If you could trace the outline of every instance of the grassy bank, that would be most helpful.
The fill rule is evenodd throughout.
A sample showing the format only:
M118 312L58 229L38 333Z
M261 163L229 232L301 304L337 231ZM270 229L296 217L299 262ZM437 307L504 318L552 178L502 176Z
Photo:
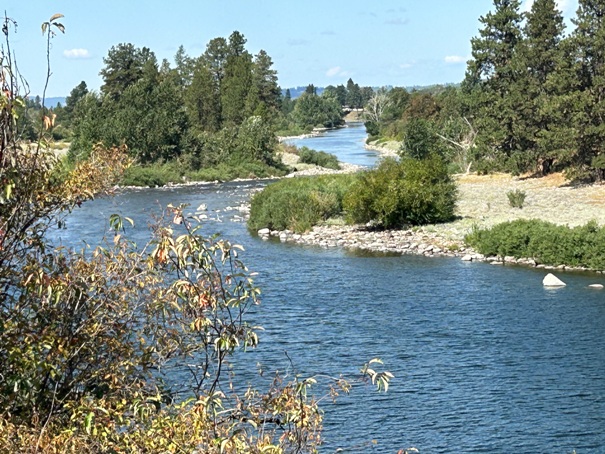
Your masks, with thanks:
M246 162L233 164L225 163L195 171L185 169L177 162L141 166L135 165L126 171L120 184L126 186L154 187L193 181L230 181L236 179L248 179L274 177L281 177L287 174L288 169L282 165L275 167L259 162Z
M590 222L585 225L572 228L538 220L517 220L496 225L492 228L482 229L476 229L465 237L467 244L483 254L490 256L511 256L517 258L532 258L539 264L556 266L563 265L574 267L584 267L596 270L605 270L605 228L601 227L595 222Z

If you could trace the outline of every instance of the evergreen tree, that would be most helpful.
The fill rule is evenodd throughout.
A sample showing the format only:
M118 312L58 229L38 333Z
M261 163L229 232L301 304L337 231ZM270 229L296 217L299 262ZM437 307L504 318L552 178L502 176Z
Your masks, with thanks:
M202 57L213 75L216 86L218 91L224 77L224 69L229 51L227 42L225 38L220 37L212 39L208 44Z
M89 92L86 84L83 80L77 86L72 89L70 93L66 98L66 103L64 109L65 117L68 122L70 121L75 107L80 99L81 99Z
M361 92L359 85L353 82L351 78L347 82L347 96L346 100L347 104L350 108L362 108L363 104Z
M523 149L518 151L514 157L516 168L518 172L541 170L544 174L549 172L558 152L553 140L563 126L558 115L553 116L552 103L558 101L557 97L561 94L560 85L556 80L558 76L557 72L564 66L561 42L565 26L561 12L557 9L555 0L535 0L527 17L525 29L525 39L519 47L519 67L525 69L520 73L518 86L523 98L523 109L519 109L520 116L516 126Z
M290 89L286 89L286 91L281 102L281 112L285 115L287 115L291 113L293 109L294 105L293 101L292 100Z
M601 161L605 155L605 88L605 0L580 0L576 18L573 23L577 26L570 39L571 46L575 63L575 73L577 80L577 89L574 94L574 101L576 114L574 125L577 131L576 144L576 153L571 159L576 170L582 173L592 169L593 175L600 174Z
M190 125L194 130L201 131L215 132L219 130L221 125L221 111L220 100L216 90L215 81L211 70L204 59L199 59L195 66L190 84L185 90L184 98Z
M516 57L517 48L522 38L521 22L523 18L519 10L520 4L519 0L494 0L495 11L479 18L483 26L479 35L471 40L472 50L472 58L469 62L463 87L470 97L472 109L476 114L479 134L478 142L483 145L483 152L491 161L498 160L501 165L506 162L512 153L519 150L521 145L516 129L518 114L518 108L521 102L517 84L520 69Z
M175 66L175 71L178 77L178 81L180 86L184 88L190 84L193 77L193 74L195 63L193 59L187 55L183 46L181 45L178 49L176 54L174 58Z
M220 86L220 90L222 114L223 121L228 125L240 125L246 117L246 101L252 82L252 66L253 68L252 56L246 51L244 47L246 40L239 32L235 31L230 36L229 40L228 53L224 69L224 77Z
M341 106L342 106L346 105L347 101L347 90L345 86L341 84L336 87L336 95L337 99Z
M252 68L252 84L248 93L246 109L249 115L259 115L266 119L272 118L278 112L280 103L281 91L277 82L277 72L272 67L273 63L270 56L262 49L255 57Z
M103 59L105 66L100 72L104 82L101 88L102 93L107 95L116 100L118 100L124 91L143 77L144 69L148 61L152 61L151 65L153 66L154 62L157 70L157 61L154 54L147 48L137 48L131 43L112 46L107 56Z

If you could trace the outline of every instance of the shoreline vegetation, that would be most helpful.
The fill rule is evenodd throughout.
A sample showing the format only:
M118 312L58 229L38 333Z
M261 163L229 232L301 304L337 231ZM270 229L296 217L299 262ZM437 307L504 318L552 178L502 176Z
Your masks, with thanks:
M330 248L336 247L389 254L413 254L434 257L458 257L466 261L488 262L497 265L510 265L515 264L553 270L570 270L605 272L581 266L551 265L536 262L534 258L482 254L466 243L465 237L478 230L492 228L496 225L521 219L544 221L563 226L578 227L594 221L601 226L605 225L605 184L571 185L560 172L543 177L517 177L507 174L478 175L474 174L459 174L454 176L459 195L456 211L456 219L451 222L412 227L405 229L374 230L362 225L345 225L343 219L335 218L315 226L305 233L299 234L287 229L282 230L258 229L258 234L264 241L272 237L281 241ZM277 155L283 164L291 170L285 175L260 178L237 178L229 181L240 182L340 174L349 174L362 171L364 167L342 162L340 170L330 169L311 164L300 164L298 154L282 151ZM367 149L375 151L383 158L396 156L397 141L386 142L374 141L366 145ZM527 195L525 206L521 209L511 207L506 194L512 191L524 191ZM169 188L221 183L221 180L208 181L194 181L164 185ZM317 131L296 138L313 137L319 135L322 131ZM144 189L136 186L121 186L120 189ZM282 141L293 138L279 138Z
M307 233L296 233L290 230L271 230L266 228L258 229L257 233L265 241L272 237L281 241L330 248L336 247L381 253L414 254L435 257L458 257L466 261L478 261L501 265L516 264L550 270L567 270L592 271L602 274L603 270L591 269L585 266L551 265L536 262L535 258L491 255L483 255L465 242L465 237L479 230L489 229L500 224L523 219L549 222L560 226L579 227L593 221L600 226L605 226L605 185L594 184L582 185L571 185L560 172L543 177L517 177L507 174L478 175L474 174L459 174L454 176L459 195L456 211L456 219L450 222L390 230L372 230L363 225L345 225L342 219L330 219L323 224L314 226ZM527 196L523 209L511 207L506 194L512 191L523 191ZM380 153L382 157L389 157L395 154L392 143L387 146L371 143L366 147ZM295 172L287 177L336 173L328 169L315 169L313 173ZM339 173L355 172L354 167Z

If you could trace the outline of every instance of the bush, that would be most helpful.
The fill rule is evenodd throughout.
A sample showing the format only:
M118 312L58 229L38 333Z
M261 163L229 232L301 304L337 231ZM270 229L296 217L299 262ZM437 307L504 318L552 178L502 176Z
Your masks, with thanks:
M433 156L425 160L404 159L400 163L393 159L384 159L377 169L362 173L343 201L348 221L354 223L365 223L374 221L384 228L399 228L407 224L416 225L449 221L453 218L457 196L456 186L448 174L446 165L442 159Z
M127 169L124 174L120 183L126 186L155 187L163 186L169 183L177 183L182 182L182 175L175 162L167 164L154 164L146 166L134 166Z
M321 444L322 414L311 389L317 378L273 376L265 391L232 386L231 360L235 352L258 344L257 328L246 322L245 313L258 302L259 291L237 253L241 248L215 236L208 238L201 235L199 220L184 218L183 207L166 206L166 217L154 224L148 245L138 245L127 238L125 223L131 220L114 215L109 219L112 234L102 246L77 252L64 247L53 247L45 233L62 225L67 212L99 193L106 193L130 162L124 149L94 148L87 159L57 170L55 153L41 145L35 148L24 145L16 129L17 107L24 99L15 91L22 79L2 46L0 56L4 105L0 122L3 138L0 142L0 245L0 313L0 452L40 453L195 452L232 454L244 452L316 452ZM375 384L386 391L392 373L376 371L374 359L363 367L358 378ZM351 385L339 376L325 384L331 395L349 391ZM64 31L56 15L42 25L49 43L54 28ZM15 23L6 18L4 35Z
M477 229L465 237L465 242L483 254L495 256L512 256L518 258L532 258L541 264L557 266L562 265L586 267L598 270L605 270L605 228L599 226L593 221L583 226L571 228L537 220L517 220L496 225L490 229Z
M304 177L282 180L267 186L263 191L252 197L250 218L247 225L253 230L258 230L262 228L269 228L273 230L283 230L288 229L301 233L308 230L319 223L342 213L342 202L344 195L355 179L353 175L324 175L313 177Z
M524 191L517 189L506 192L509 201L509 205L514 208L522 209L523 207L526 196L526 194Z
M340 165L338 160L336 156L322 151L318 151L311 149L307 147L302 147L299 151L300 162L303 163L316 165L322 167L336 170L340 170Z

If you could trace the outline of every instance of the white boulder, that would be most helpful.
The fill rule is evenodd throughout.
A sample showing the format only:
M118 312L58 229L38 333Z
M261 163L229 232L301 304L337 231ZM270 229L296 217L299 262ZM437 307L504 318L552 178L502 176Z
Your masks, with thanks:
M593 284L589 285L589 288L598 289L603 289L604 287L604 285L600 284Z
M566 284L558 278L551 273L548 273L543 280L543 285L547 287L559 287L566 286Z

